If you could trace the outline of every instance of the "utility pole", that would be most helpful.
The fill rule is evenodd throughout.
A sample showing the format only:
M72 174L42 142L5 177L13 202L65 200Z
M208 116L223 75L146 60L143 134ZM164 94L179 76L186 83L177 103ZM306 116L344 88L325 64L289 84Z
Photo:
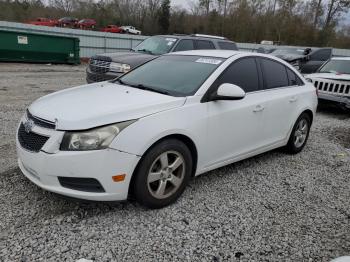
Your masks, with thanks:
M227 0L224 0L224 11L223 15L222 30L222 36L224 36L225 30L225 23L227 11Z

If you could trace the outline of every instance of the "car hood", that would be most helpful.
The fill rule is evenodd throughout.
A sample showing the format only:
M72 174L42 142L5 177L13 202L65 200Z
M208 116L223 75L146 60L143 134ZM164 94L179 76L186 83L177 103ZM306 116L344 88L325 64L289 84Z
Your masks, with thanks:
M56 128L59 130L82 130L104 125L114 123L140 118L163 111L182 106L187 99L183 97L174 97L108 82L102 82L76 87L53 93L36 100L28 109L32 115L52 122L56 122Z
M133 68L151 60L155 58L156 56L149 54L139 52L129 51L131 52L126 52L108 53L99 55L99 57L104 57L109 58L114 62L123 63L128 64Z
M350 81L350 74L344 74L326 73L313 73L315 74L310 74L305 76L305 78L319 78L328 79L344 81Z
M306 56L302 55L290 54L277 54L279 55L274 55L277 57L283 60L288 61L292 61L300 59L302 59Z

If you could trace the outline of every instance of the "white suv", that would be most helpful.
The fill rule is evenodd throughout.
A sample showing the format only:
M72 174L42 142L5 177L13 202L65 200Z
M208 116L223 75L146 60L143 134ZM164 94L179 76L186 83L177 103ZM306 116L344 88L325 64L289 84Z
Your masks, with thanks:
M199 50L168 54L155 59L110 82L96 83L61 91L41 98L33 103L21 120L17 137L18 163L24 175L37 185L47 190L72 197L104 201L125 200L130 193L143 205L153 208L159 208L174 202L183 192L191 177L234 162L280 147L285 147L289 153L299 153L305 146L317 105L316 89L311 83L305 82L301 75L287 63L279 59L263 54L216 50Z

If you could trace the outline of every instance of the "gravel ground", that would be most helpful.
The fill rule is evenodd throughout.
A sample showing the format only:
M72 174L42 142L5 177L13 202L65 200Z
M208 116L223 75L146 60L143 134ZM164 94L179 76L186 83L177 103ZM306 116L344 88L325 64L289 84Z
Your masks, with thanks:
M0 261L74 261L83 258L99 261L277 261L327 261L338 256L350 254L350 115L327 108L320 111L315 120L309 142L302 153L294 156L287 155L279 150L271 152L213 171L194 179L178 202L161 210L147 210L132 202L120 203L86 203L66 199L40 189L28 181L17 168L14 139L16 126L25 108L36 98L59 89L84 83L84 66L76 66L0 64L0 199Z

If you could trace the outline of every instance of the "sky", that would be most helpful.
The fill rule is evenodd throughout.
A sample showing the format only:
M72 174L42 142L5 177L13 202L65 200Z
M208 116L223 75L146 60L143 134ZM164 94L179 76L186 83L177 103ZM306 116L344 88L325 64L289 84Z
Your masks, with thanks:
M185 8L189 8L190 4L188 3L193 2L198 0L171 0L171 5L174 6L181 6ZM344 15L344 21L343 19L342 24L345 24L350 25L350 12Z
M185 8L189 7L189 2L193 2L195 0L172 0L171 2L172 6L181 6Z

